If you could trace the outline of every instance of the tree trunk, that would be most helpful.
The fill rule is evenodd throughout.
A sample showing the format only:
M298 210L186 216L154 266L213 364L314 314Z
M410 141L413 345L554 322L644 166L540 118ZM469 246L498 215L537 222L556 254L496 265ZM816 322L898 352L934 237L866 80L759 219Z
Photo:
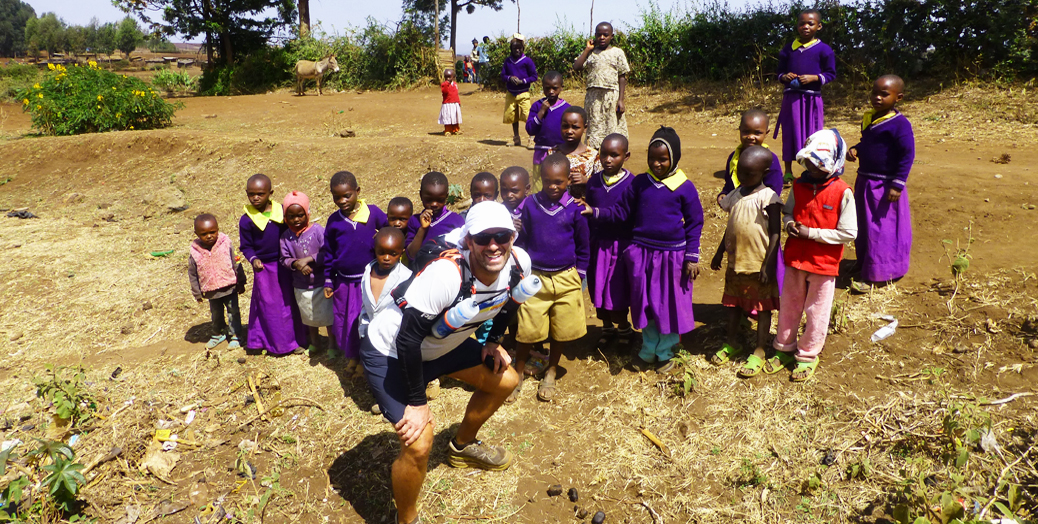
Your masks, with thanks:
M229 31L225 28L221 35L223 47L224 63L229 66L233 64L234 62L233 48Z
M299 0L298 3L300 27L299 28L299 37L302 38L309 36L310 30L310 23L309 0Z
M213 35L209 27L209 23L211 15L209 10L211 9L210 0L205 0L203 4L203 22L206 28L206 39L205 43L207 58L206 69L211 69L214 65Z
M434 27L435 37L434 48L438 54L441 45L440 38L439 19L438 15L439 11L439 0L434 0Z
M461 8L458 5L458 0L450 0L451 4L450 33L450 48L456 52L456 39L457 17Z

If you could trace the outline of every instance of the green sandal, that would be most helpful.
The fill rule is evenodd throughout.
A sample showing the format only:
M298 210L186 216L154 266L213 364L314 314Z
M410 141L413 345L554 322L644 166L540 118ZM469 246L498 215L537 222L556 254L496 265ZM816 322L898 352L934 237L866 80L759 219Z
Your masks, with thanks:
M767 361L763 370L767 374L774 374L784 369L792 368L796 363L795 356L791 353L776 351L776 354Z
M750 378L759 374L766 363L763 359L754 354L750 354L747 358L744 364L737 373L738 376L744 378Z
M731 360L738 358L743 352L742 348L735 347L725 342L720 350L719 350L711 357L710 362L715 365L721 365Z
M816 357L815 360L811 362L798 362L791 374L791 381L796 382L804 382L810 380L813 376L820 360ZM798 378L797 373L806 373Z

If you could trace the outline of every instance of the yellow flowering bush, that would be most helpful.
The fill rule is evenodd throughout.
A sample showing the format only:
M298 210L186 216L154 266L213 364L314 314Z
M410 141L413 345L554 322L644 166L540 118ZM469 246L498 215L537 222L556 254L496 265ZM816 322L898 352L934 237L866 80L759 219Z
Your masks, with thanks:
M92 61L86 66L66 66L49 64L45 79L29 88L17 91L15 99L22 100L22 110L31 114L33 127L43 134L56 135L69 135L94 132L141 129L153 129L169 126L176 110L182 107L181 103L171 104L163 99L146 83L136 78L118 75L100 68Z

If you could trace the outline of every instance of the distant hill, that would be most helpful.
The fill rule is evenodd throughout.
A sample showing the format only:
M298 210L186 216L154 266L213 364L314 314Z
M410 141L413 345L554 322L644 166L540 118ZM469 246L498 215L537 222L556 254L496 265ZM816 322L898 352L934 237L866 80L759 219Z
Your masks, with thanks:
M204 46L200 43L174 43L178 51L182 53L197 53Z

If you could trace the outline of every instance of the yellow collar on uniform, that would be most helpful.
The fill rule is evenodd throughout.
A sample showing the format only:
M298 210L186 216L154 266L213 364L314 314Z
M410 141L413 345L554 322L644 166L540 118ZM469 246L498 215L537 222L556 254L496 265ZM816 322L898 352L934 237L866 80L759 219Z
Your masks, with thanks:
M897 113L897 111L893 109L885 115L877 119L873 120L873 117L876 111L877 110L869 110L864 113L861 127L862 131L871 125L879 123L894 117Z
M251 219L260 231L263 231L269 222L279 223L283 223L283 209L280 203L271 200L271 210L268 212L262 212L258 210L253 206L249 204L244 207L245 214Z
M740 143L733 153L732 158L729 164L729 170L734 186L737 187L740 185L737 172L738 159L745 147ZM770 149L767 144L761 144L765 149Z
M807 49L813 46L820 41L817 39L813 39L806 43L802 43L798 40L794 40L791 46L792 50L796 50L801 47Z
M355 205L355 209L352 217L347 217L354 222L366 224L370 217L370 209L367 205L365 199L358 199Z
M682 184L688 180L687 177L681 169L677 169L665 178L663 180L656 178L656 176L650 172L650 176L656 181L663 184L672 191L676 191Z
M606 186L611 186L622 180L627 174L626 170L622 169L616 174L612 176L607 176L603 171L602 177L604 182Z

